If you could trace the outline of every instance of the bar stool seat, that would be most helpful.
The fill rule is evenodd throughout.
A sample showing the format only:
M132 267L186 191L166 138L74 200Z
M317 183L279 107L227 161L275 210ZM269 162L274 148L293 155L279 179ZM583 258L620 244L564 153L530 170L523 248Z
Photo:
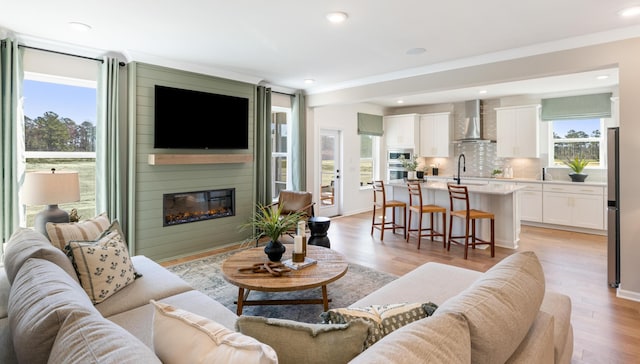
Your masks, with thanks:
M373 205L373 211L371 231L372 236L375 228L381 231L380 240L382 241L384 237L384 230L392 230L395 235L397 229L402 229L403 233L403 238L406 238L406 224L403 222L406 221L406 203L398 200L387 200L383 181L377 180L379 181L373 181L373 190L374 194ZM402 211L402 224L396 219L396 208L400 208ZM390 207L392 211L392 216L391 221L386 221L386 212ZM383 211L379 221L376 221L376 212L379 208Z
M470 208L469 197L467 187L449 183L447 184L450 200L450 215L449 236L447 244L447 250L450 251L451 242L458 244L464 245L464 259L468 258L468 248L470 244L474 250L477 245L490 245L491 251L491 257L495 257L495 217L493 213ZM479 238L476 233L476 219L490 219L490 240L486 241ZM454 217L462 219L465 225L465 235L452 236L452 226ZM455 209L455 200L462 201L463 209ZM461 239L464 238L464 241L457 241L453 239ZM471 244L468 242L471 237Z
M409 216L407 222L407 241L408 243L412 232L417 232L416 236L418 240L417 249L420 249L421 239L423 237L429 237L432 242L434 237L442 236L443 248L446 248L446 208L441 206L431 204L423 205L423 200L421 190L421 186L419 182L408 182L409 200ZM441 213L442 223L442 232L436 231L434 227L434 214L436 214ZM412 218L412 212L418 214L418 224L417 228L411 229ZM430 218L430 224L428 228L423 228L423 214L429 214Z

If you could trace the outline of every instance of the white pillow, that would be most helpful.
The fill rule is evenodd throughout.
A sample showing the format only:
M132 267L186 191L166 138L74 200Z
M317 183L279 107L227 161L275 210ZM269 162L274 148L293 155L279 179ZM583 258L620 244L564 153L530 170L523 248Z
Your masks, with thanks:
M268 363L278 363L277 355L271 347L243 334L229 330L224 326L209 319L169 305L152 300L149 302L155 306L155 312L153 322L153 341L156 354L164 364L197 363L255 363L259 364Z

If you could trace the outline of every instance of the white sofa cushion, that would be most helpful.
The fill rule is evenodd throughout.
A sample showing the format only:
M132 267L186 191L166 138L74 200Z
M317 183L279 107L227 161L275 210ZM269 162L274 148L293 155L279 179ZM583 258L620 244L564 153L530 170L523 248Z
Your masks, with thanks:
M105 319L96 312L79 311L70 313L64 320L59 330L48 359L48 363L55 364L61 363L70 364L81 364L97 362L104 363L133 364L145 363L152 364L160 364L161 362L150 349L124 329Z
M545 281L542 268L534 252L520 252L507 257L489 270L468 288L456 296L446 301L439 307L434 316L449 312L461 313L466 318L470 329L472 351L471 355L473 363L503 363L513 354L527 334L534 320L538 314L545 291Z
M269 346L260 342L252 337L230 330L216 322L172 306L151 300L151 303L156 307L153 322L153 338L155 351L164 364L211 363L239 363L278 364L278 359L274 350Z
M366 350L349 363L354 364L387 364L391 363L398 364L433 363L461 364L471 362L471 343L468 325L462 315L455 313L446 313L439 315L425 318L412 323L393 332Z

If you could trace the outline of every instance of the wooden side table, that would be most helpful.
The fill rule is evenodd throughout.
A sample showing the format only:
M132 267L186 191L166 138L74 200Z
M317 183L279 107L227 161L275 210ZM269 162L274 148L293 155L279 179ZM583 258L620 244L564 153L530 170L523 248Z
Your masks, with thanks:
M328 310L330 299L328 298L327 285L346 275L348 264L343 256L339 253L327 248L315 246L307 246L307 256L317 260L317 264L298 270L292 270L279 277L275 277L268 273L241 272L237 270L257 263L266 263L268 260L262 248L254 248L242 251L226 259L222 264L223 277L230 283L238 287L237 314L241 316L244 306L255 305L313 304L322 304L325 311ZM285 299L263 300L249 300L248 297L251 290L270 292L282 292L306 290L322 286L322 297L315 299ZM285 253L282 258L283 261L290 258L293 250L293 245L287 244Z

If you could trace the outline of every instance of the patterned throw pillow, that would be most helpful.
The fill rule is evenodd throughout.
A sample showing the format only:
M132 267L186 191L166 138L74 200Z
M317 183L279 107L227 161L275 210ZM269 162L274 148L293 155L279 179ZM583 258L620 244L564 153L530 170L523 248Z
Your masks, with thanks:
M96 241L70 241L65 248L72 260L82 286L94 304L101 302L135 280L135 271L129 256L127 248L116 222L113 223L117 226L107 231Z
M376 305L360 308L342 308L332 309L320 315L324 323L339 324L350 322L356 319L362 319L372 324L365 345L366 349L387 335L403 326L413 322L432 315L437 308L436 304L429 302L427 303L404 303L380 305Z
M64 250L65 246L71 241L92 241L98 238L110 225L110 221L106 213L103 213L93 218L76 223L46 223L46 230L52 244L62 250Z

